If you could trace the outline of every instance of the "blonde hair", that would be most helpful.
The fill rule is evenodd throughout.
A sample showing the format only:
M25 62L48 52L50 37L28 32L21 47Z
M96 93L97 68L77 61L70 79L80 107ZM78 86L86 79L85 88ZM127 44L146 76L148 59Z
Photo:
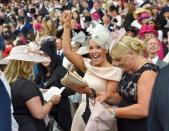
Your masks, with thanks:
M7 66L4 72L5 74L6 79L7 79L10 84L16 81L16 80L19 76L23 78L28 79L32 76L33 76L33 65L35 65L31 62L25 61L15 60L11 60L9 64Z
M112 58L115 58L127 53L131 50L132 51L136 53L137 54L141 54L145 46L145 43L139 39L138 38L134 38L130 36L125 36L121 38L113 48L112 47L111 54Z
M57 32L54 22L51 18L47 18L42 20L43 26L43 35L46 36L56 36L56 32ZM48 20L49 21L52 21L52 25L50 28L47 24Z

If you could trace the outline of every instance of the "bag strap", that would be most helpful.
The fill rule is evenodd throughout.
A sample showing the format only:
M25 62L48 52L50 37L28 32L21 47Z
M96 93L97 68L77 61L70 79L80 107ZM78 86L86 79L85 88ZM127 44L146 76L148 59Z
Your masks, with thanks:
M86 93L86 108L89 108L89 98Z

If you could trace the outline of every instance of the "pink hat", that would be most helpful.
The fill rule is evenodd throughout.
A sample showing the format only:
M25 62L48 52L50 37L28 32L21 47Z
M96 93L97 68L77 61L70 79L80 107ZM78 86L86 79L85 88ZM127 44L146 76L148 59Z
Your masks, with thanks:
M146 33L150 33L151 32L155 34L157 36L158 36L158 32L156 31L154 26L153 25L149 25L145 24L144 26L143 24L139 32L139 36L144 37L145 32Z
M95 12L91 14L92 19L97 21L98 20L100 19L100 16L98 12Z
M149 13L148 12L144 12L140 14L138 18L138 22L140 22L142 19L149 18L151 17Z

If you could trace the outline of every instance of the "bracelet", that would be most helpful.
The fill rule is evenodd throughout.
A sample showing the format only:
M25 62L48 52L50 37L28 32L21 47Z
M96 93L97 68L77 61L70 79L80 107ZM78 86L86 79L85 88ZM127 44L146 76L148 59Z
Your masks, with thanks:
M54 104L53 100L51 100L47 101L52 103L52 107Z
M115 113L116 106L113 106L112 108L112 112L111 113L114 118L116 117L116 111Z
M92 96L89 96L92 98L96 98L96 91L92 88L90 88L92 92Z

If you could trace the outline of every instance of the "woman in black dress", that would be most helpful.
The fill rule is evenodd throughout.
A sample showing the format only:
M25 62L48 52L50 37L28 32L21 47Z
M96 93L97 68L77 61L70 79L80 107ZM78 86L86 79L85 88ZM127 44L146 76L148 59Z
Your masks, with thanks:
M36 74L35 81L39 88L48 89L53 86L56 88L62 88L63 86L61 83L61 79L64 77L67 72L67 70L61 65L61 61L59 56L56 53L56 45L55 40L53 37L49 37L49 38L44 39L41 45L41 46L40 50L44 52L45 56L49 57L51 60L51 62L49 63L41 63L37 65L38 69L38 73ZM70 131L71 126L72 122L72 119L70 105L68 96L74 94L74 90L73 92L70 88L65 88L61 94L61 98L59 103L55 106L53 108L50 113L50 115L54 117L54 118L58 124L59 128L63 129L65 131Z
M19 126L19 131L46 131L46 127L45 123L43 119L50 111L52 109L53 105L57 104L60 100L60 96L52 96L51 100L46 103L45 104L42 96L40 92L36 86L30 79L32 77L33 71L33 62L49 62L51 61L47 58L40 55L39 56L39 51L31 48L32 44L31 45L31 46L27 45L14 47L11 51L9 56L5 59L11 60L10 61L5 70L5 75L11 86L12 101L14 110L14 116Z
M143 45L144 43L138 39L127 36L123 36L120 40L114 43L112 43L113 45L110 52L113 59L116 63L116 65L120 66L123 70L125 72L122 77L121 81L119 83L118 88L114 90L114 94L111 99L107 100L110 102L110 100L112 104L118 104L118 107L113 107L112 109L108 109L108 110L113 116L117 117L117 121L118 131L147 131L147 118L150 98L154 82L157 74L158 69L155 64L149 63L148 63L147 59L142 56L141 53L144 46Z

